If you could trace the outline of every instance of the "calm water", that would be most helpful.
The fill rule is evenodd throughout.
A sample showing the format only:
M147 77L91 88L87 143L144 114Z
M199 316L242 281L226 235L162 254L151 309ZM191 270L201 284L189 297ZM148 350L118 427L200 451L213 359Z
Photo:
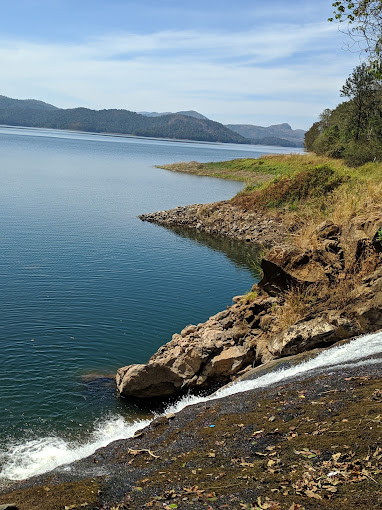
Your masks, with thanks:
M104 380L83 378L89 374L113 374L118 367L128 364L146 362L156 349L187 324L201 322L231 303L232 296L248 291L257 276L250 265L255 255L248 246L192 233L173 231L137 220L138 214L196 202L202 203L229 198L242 187L239 183L175 173L157 169L153 165L181 161L215 161L243 157L257 157L273 149L245 146L186 143L21 129L0 128L0 206L1 210L0 243L1 306L0 327L1 356L0 371L0 446L5 452L12 440L22 441L54 435L69 438L92 431L96 422L107 417L133 415L140 412L116 396L114 388Z

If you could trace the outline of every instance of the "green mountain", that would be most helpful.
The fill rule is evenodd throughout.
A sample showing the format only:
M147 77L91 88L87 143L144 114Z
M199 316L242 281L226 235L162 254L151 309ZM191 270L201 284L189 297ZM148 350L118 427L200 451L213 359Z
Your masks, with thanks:
M217 122L204 118L181 114L172 114L155 117L149 117L130 111L117 109L99 110L93 110L85 108L61 109L43 102L34 100L18 100L0 96L0 124L14 126L36 127L106 133L125 134L137 136L148 137L182 139L199 141L232 143L250 143L248 139Z
M46 110L58 110L58 108L50 104L40 101L32 99L23 100L15 99L10 98L2 95L0 95L0 109L21 109Z

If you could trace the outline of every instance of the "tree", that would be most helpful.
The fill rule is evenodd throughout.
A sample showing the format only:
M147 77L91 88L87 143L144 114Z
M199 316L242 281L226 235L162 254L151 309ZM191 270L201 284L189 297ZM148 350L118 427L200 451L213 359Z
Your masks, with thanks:
M335 17L329 18L329 21L337 21L341 23L348 23L348 30L349 34L358 45L360 51L366 53L369 64L376 74L382 75L382 0L342 0L333 2L332 5L335 9L333 13Z
M352 105L354 109L353 121L355 125L354 128L354 136L355 142L359 140L361 132L365 133L366 129L369 125L369 120L375 112L377 105L380 101L381 91L381 82L369 69L367 65L364 63L355 68L352 73L347 79L340 92L342 97L347 97L352 101Z

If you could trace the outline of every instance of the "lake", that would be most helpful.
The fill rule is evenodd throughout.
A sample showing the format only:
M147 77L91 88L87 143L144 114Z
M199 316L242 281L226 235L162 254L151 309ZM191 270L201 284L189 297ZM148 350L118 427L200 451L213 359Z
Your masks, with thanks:
M139 409L119 398L109 377L122 365L145 362L164 343L188 324L202 322L231 303L232 296L249 291L257 275L252 263L255 258L254 249L245 244L184 231L175 232L137 219L138 214L194 203L210 202L229 198L242 188L240 183L161 170L153 165L194 160L204 162L258 156L273 152L292 152L288 149L239 145L228 145L118 137L48 130L0 127L1 282L2 286L0 328L1 355L0 374L0 463L30 466L41 464L48 470L51 458L100 438L104 443L122 436L129 420L148 416L148 410ZM15 471L3 469L3 477L24 477L36 471Z

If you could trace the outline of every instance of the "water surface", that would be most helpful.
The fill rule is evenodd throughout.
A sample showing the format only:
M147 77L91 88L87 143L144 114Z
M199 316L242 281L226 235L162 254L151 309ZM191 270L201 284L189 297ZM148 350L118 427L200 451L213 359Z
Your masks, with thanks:
M187 324L202 322L231 303L232 296L249 291L257 275L250 263L257 257L247 245L163 228L137 219L138 214L194 203L202 203L230 198L242 187L240 183L165 171L155 168L156 164L195 160L203 162L225 160L240 157L259 157L262 153L286 150L247 146L161 141L42 130L0 128L0 244L2 253L0 260L1 293L0 340L1 352L0 375L0 446L8 452L11 441L24 442L49 436L78 437L91 433L100 421L113 417L140 415L141 411L119 399L108 379L92 379L89 374L114 374L117 368L126 364L146 362L156 349Z

